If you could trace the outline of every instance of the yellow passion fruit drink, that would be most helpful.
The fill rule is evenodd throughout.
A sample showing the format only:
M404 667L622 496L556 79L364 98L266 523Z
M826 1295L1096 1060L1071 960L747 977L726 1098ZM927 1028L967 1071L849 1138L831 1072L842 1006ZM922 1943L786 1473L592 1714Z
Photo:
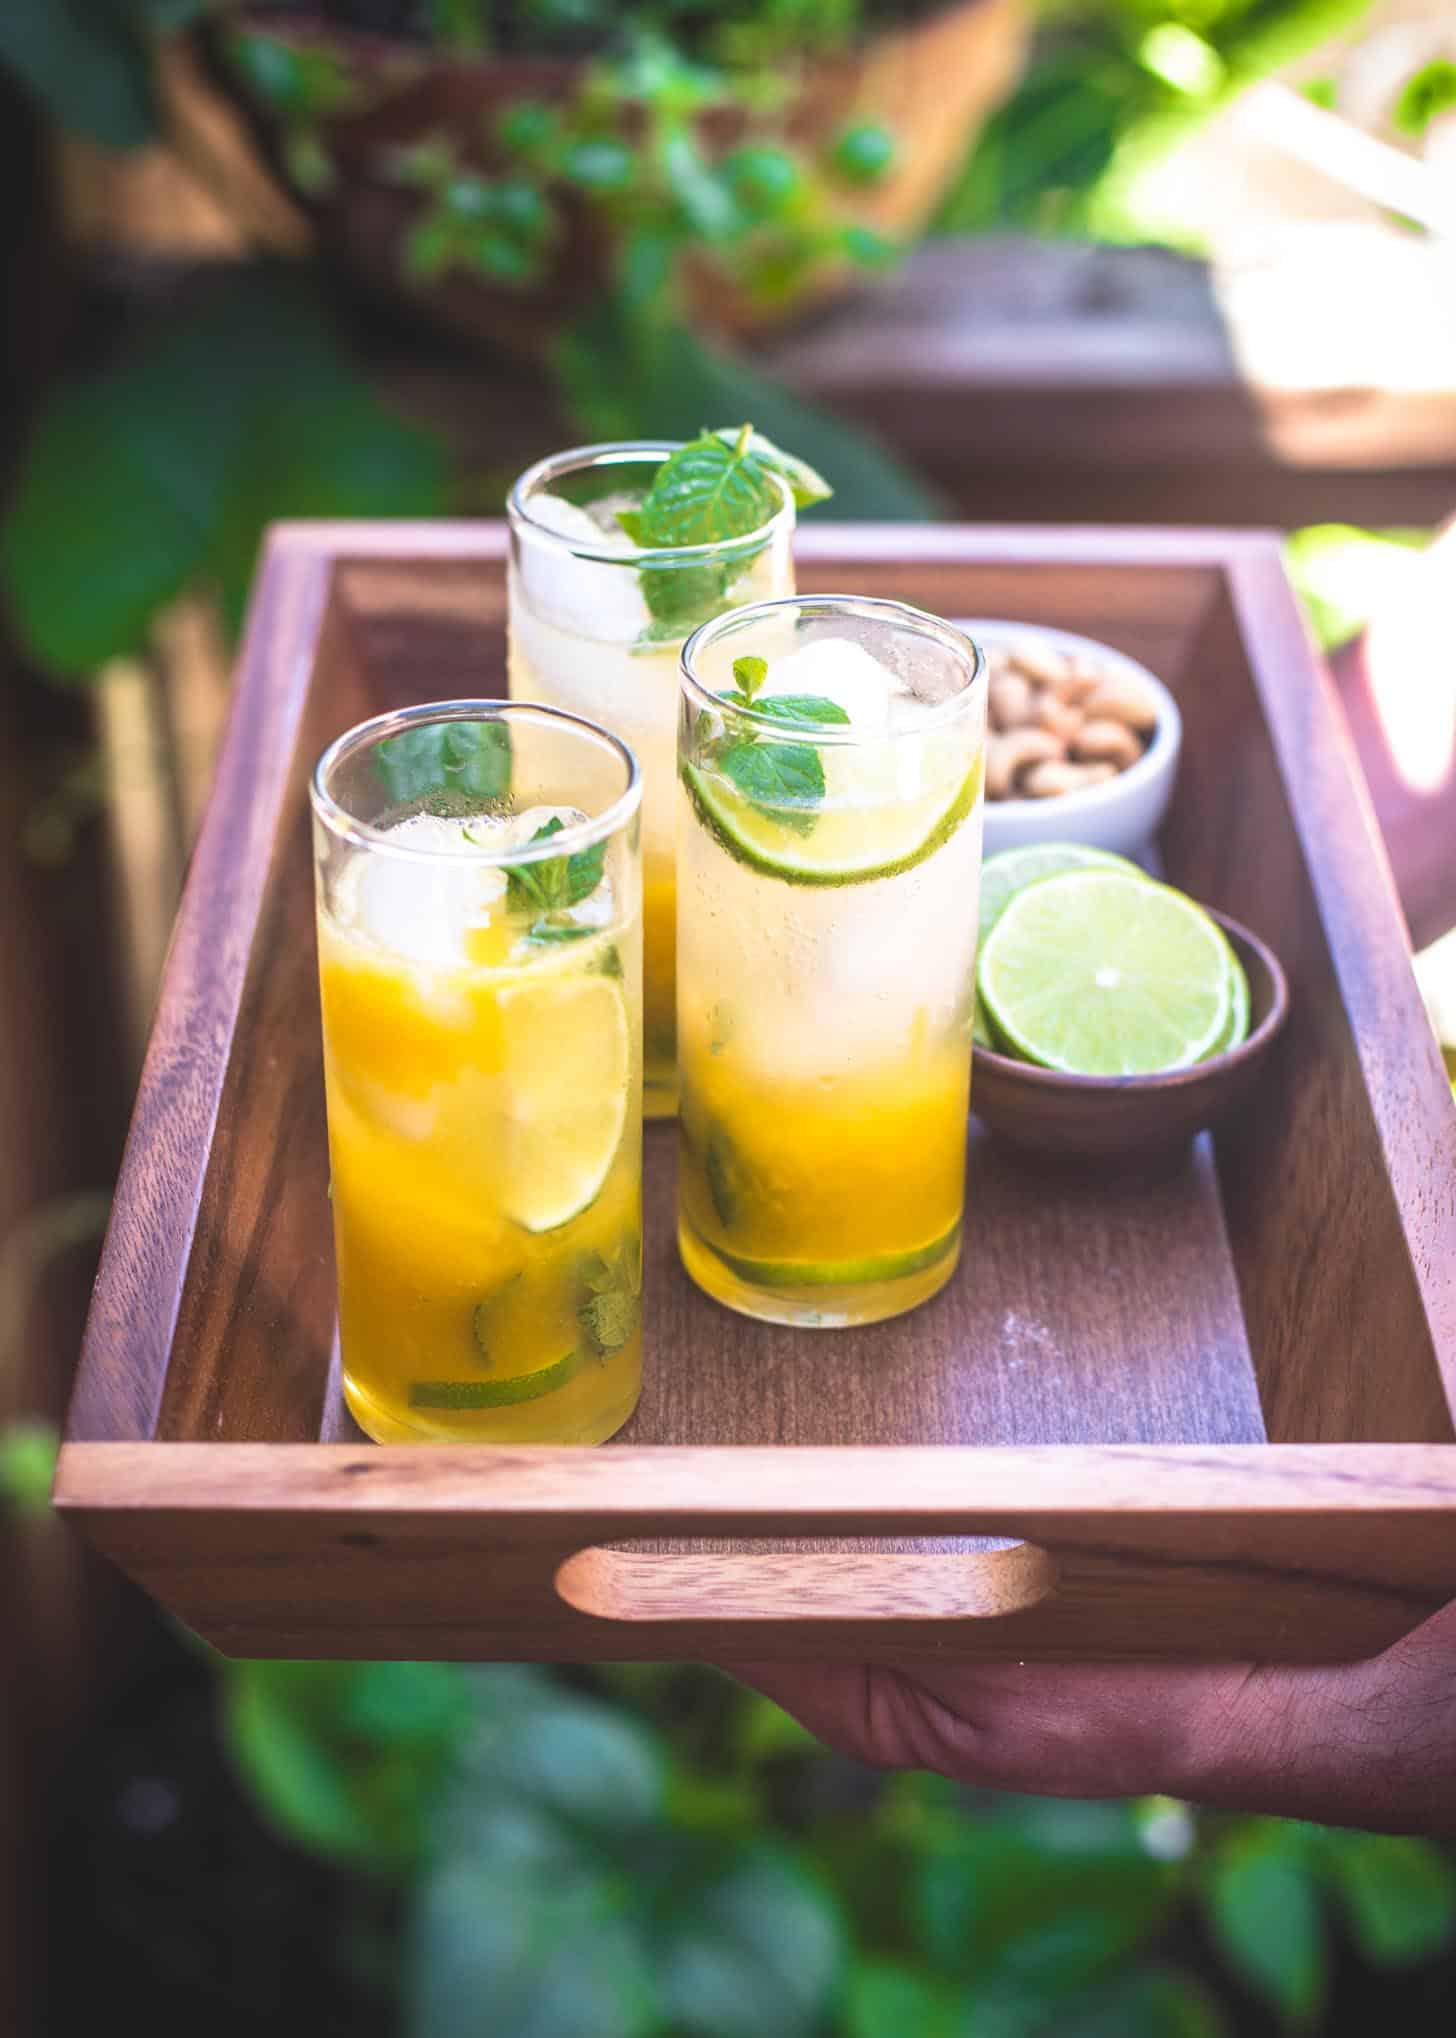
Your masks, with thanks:
M415 709L366 724L338 740L322 759L313 783L322 1013L344 1392L355 1418L373 1438L592 1443L611 1435L633 1411L640 1387L641 1168L639 780L631 754L604 730L549 710L478 702Z
M824 1326L871 1322L915 1306L947 1281L959 1256L962 1226L984 768L985 682L977 649L950 625L894 602L823 596L755 606L709 624L684 647L680 760L678 959L680 1106L679 1243L686 1269L704 1290L731 1307L766 1320Z
M692 442L634 442L583 447L547 459L520 477L510 494L509 681L512 699L542 702L591 717L629 742L643 769L646 1115L669 1115L675 1107L675 757L678 665L682 643L701 623L733 606L794 592L791 545L796 508L830 493L820 477L746 426L705 433Z

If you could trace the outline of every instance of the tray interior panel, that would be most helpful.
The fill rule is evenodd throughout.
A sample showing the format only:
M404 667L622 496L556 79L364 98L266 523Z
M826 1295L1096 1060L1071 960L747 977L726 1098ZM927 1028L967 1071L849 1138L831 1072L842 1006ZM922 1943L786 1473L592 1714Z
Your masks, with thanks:
M1370 1209L1339 1193L1339 1141L1352 1141L1367 1199L1385 1189L1352 1042L1254 685L1218 572L1208 568L995 566L918 560L836 561L819 544L801 568L801 585L888 592L947 613L1008 613L1100 635L1148 663L1177 693L1190 727L1189 760L1162 850L1169 874L1266 933L1295 974L1298 1081L1276 1069L1236 1139L1197 1143L1179 1169L1154 1181L1119 1172L1094 1179L1013 1157L971 1124L966 1258L949 1290L900 1323L826 1335L752 1325L704 1300L680 1272L673 1243L671 1133L650 1131L648 1355L643 1403L625 1437L659 1443L843 1443L1241 1442L1306 1435L1315 1419L1298 1384L1297 1348L1349 1318L1373 1330L1383 1293L1407 1331L1410 1303L1351 1254ZM336 1438L355 1434L329 1382L333 1295L306 792L307 774L326 741L366 713L416 700L504 692L504 566L500 558L347 561L336 570L219 1115L158 1433L202 1440ZM1432 1407L1428 1332L1383 1430L1367 1388L1340 1417L1350 1435L1426 1435L1445 1409ZM1313 1319L1308 1286L1330 1239L1343 1281L1324 1280ZM1392 1202L1395 1255L1406 1249Z

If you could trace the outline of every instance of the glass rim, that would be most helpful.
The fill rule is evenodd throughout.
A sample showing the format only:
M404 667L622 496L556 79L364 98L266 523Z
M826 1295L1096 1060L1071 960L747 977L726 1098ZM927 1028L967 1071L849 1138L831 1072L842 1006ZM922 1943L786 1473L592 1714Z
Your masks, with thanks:
M507 518L513 529L529 531L530 538L586 562L630 568L708 561L758 550L795 525L796 509L791 487L781 474L767 470L782 499L773 515L748 534L690 545L639 549L628 553L591 547L541 523L530 513L529 498L565 475L598 466L627 465L665 459L687 442L680 440L625 440L603 442L571 448L544 458L518 475L507 496Z
M909 604L890 598L839 593L788 596L744 605L702 623L683 643L680 658L681 689L702 709L729 715L774 736L775 741L859 747L918 739L957 721L978 698L987 675L987 662L980 644L952 622ZM911 726L897 730L859 730L842 723L788 722L750 707L739 706L708 688L692 669L692 660L703 645L749 625L751 619L788 609L856 613L933 639L947 652L971 666L965 685Z
M642 777L634 751L614 733L583 716L542 703L496 699L460 700L419 704L374 715L337 735L319 756L309 780L310 803L316 819L336 837L357 847L424 864L474 865L503 868L534 864L574 853L609 839L630 821L641 805ZM520 844L501 849L472 845L463 850L422 847L394 840L394 831L352 816L329 789L327 778L349 755L415 727L437 722L500 721L509 724L510 719L534 720L561 726L579 736L584 734L616 755L626 769L626 783L621 793L599 814L561 828L547 842Z

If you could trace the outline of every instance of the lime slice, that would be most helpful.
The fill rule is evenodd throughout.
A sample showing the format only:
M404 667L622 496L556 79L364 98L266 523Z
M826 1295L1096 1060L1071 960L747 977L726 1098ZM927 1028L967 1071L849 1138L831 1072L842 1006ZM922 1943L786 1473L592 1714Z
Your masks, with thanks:
M573 1351L551 1365L532 1372L495 1380L416 1381L410 1384L408 1395L409 1405L414 1407L457 1410L511 1405L539 1398L563 1385L575 1374L582 1362L580 1351Z
M1223 1035L1204 1059L1229 1050L1242 1042L1248 1033L1251 1004L1251 996L1247 977L1231 944L1224 938L1227 968L1229 972L1231 997L1229 1018Z
M832 886L864 882L899 875L925 860L945 843L976 806L984 761L980 756L949 800L886 801L863 807L825 807L815 812L813 828L802 833L803 814L794 814L797 827L745 798L723 778L685 761L681 770L698 816L734 858L763 873L794 884Z
M1023 1059L1065 1072L1093 1075L1141 1074L1188 1066L1212 1052L1228 1027L1233 993L1225 938L1201 907L1170 887L1117 871L1091 869L1045 878L1014 894L992 931L978 966L978 985L994 1026Z
M959 1233L959 1225L928 1245L899 1252L868 1256L846 1261L807 1261L748 1258L731 1254L715 1243L711 1251L742 1280L762 1285L783 1287L806 1286L850 1286L902 1278L935 1264L954 1246Z
M566 1224L594 1202L612 1166L626 1127L631 1075L631 1045L627 1013L620 984L612 978L575 971L545 970L524 975L499 993L503 1035L502 1070L506 1099L506 1134L499 1160L502 1204L508 1216L533 1234Z

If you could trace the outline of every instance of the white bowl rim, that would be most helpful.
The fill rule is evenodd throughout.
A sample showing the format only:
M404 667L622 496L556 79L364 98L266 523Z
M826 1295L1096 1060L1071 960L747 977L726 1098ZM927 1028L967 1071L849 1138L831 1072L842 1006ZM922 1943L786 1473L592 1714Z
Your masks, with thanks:
M1042 638L1056 649L1084 651L1120 667L1147 684L1159 709L1151 742L1138 761L1106 782L1046 799L1021 798L987 801L987 811L1008 816L1107 808L1173 768L1181 745L1182 723L1177 703L1166 683L1130 655L1105 642L1077 632L1011 618L957 616L946 619L969 636L983 652L1017 637Z

